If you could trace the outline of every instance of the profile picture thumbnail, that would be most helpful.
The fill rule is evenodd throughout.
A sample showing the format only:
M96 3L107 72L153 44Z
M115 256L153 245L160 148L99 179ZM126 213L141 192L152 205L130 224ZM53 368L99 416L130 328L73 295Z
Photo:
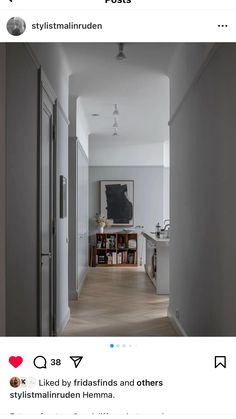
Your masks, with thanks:
M7 23L7 29L10 34L14 36L19 36L23 34L25 32L26 28L26 24L24 20L22 18L18 17L12 17Z
M12 377L10 380L10 385L14 388L16 388L20 386L21 385L21 381L20 378L16 377Z

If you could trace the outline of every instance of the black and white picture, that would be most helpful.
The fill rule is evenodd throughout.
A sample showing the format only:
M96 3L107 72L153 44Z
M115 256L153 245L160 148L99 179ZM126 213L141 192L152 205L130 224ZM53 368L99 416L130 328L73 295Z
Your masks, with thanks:
M100 181L100 213L108 219L112 220L112 226L133 226L134 222L134 181Z
M25 32L26 28L26 24L24 20L22 18L18 17L13 17L7 21L7 29L10 34L14 36L18 36L22 35Z

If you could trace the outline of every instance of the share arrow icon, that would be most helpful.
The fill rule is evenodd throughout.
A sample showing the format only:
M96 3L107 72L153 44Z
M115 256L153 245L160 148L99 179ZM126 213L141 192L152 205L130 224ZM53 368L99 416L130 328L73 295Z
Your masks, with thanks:
M70 356L70 359L74 362L75 368L79 368L78 367L81 362L83 358L83 356Z

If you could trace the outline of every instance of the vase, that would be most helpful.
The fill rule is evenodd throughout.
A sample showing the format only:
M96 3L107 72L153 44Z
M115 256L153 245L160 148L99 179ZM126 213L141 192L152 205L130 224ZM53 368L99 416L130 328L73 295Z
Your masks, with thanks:
M104 233L104 226L100 226L99 229L99 233L102 234Z

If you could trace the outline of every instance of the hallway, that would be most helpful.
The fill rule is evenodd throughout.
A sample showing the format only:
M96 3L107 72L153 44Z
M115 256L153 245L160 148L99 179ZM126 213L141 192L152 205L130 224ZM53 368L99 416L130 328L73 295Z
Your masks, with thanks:
M166 296L157 296L154 291L153 285L141 268L90 268L87 278L78 301L71 302L71 318L64 332L63 336L177 336L176 332L167 317L167 311L169 298Z
M2 111L0 129L0 173L0 336L172 336L176 334L174 327L185 336L236 336L236 280L236 235L227 233L225 220L232 220L231 232L236 232L236 220L235 165L236 43L186 43L125 43L126 62L118 62L116 58L119 45L115 43L12 43L0 43L0 86ZM161 288L164 269L160 261L161 251L143 244L142 240L126 239L126 235L142 232L148 235L155 231L169 240L168 281L168 290ZM133 267L145 263L152 280L156 275L156 285L165 296L157 296L151 282L140 268ZM95 246L94 263L101 266L88 270L89 246ZM123 215L123 201L126 211Z

